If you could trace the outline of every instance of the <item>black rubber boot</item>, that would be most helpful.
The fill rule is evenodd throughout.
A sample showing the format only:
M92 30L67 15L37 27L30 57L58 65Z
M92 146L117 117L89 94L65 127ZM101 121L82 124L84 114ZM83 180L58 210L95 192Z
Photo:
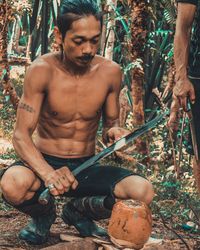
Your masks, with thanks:
M35 245L39 245L44 243L47 242L50 231L50 228L52 224L53 224L55 220L55 216L54 216L51 214L48 215L50 216L45 216L34 218L31 219L27 226L20 231L18 236L21 240L25 240L27 243Z
M86 197L78 199L74 199L72 202L74 206L80 212L89 218L97 221L102 219L106 219L110 217L111 216L112 208L114 204L115 202L114 198L113 198L109 196L93 196L91 197ZM112 207L110 205L109 209L105 206L105 202L107 204L110 199L113 203L112 202Z
M38 203L22 207L22 205L16 207L18 210L31 216L31 220L27 225L27 226L20 231L18 236L21 240L25 240L28 244L38 245L42 244L46 242L50 233L50 228L51 226L54 222L56 218L56 209L55 207L53 198L51 198L51 199L47 205L42 205Z
M92 236L99 237L104 237L108 236L107 232L106 230L102 228L97 226L93 221L93 220L97 220L109 218L111 214L111 210L110 209L106 209L104 205L104 201L106 197L98 196L96 197L87 197L75 199L73 199L64 206L62 216L62 220L69 225L73 225L79 232L81 236L86 237Z

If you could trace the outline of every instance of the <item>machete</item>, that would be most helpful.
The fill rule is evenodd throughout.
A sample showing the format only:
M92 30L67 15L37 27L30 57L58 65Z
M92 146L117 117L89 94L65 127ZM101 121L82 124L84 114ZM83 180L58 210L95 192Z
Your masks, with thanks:
M120 149L124 146L131 142L135 139L142 135L146 132L155 127L169 112L167 109L166 111L164 111L153 119L134 131L123 137L108 147L106 148L96 155L95 155L87 160L85 162L75 169L72 172L74 176L77 176L79 173L95 164L99 160L104 158L116 151ZM50 191L48 187L40 194L38 201L42 204L47 204L49 200L50 196Z
M197 162L199 160L198 149L196 136L196 132L195 127L194 120L191 108L191 104L189 100L188 101L188 109L186 113L188 117L189 121L190 131L192 140L192 144L194 153L194 155Z

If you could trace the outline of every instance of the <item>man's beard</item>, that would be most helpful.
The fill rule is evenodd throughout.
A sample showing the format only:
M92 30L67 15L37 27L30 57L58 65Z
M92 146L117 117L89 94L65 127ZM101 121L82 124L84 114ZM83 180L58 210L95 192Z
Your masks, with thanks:
M81 57L78 57L79 60L85 63L87 63L91 62L94 57L93 55L85 55Z

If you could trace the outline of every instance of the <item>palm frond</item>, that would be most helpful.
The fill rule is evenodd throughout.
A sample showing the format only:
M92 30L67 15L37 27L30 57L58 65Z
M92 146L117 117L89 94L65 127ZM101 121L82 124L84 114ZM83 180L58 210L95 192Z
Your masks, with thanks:
M163 7L165 8L164 11L164 16L167 22L170 24L174 25L176 20L176 10L175 5L173 0L162 0Z

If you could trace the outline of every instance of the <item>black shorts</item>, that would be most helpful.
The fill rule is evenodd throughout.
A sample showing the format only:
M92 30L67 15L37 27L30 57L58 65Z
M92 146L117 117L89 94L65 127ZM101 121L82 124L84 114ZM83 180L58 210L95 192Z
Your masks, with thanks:
M78 183L76 190L71 190L63 195L69 197L78 197L103 195L113 195L113 191L116 184L120 181L126 177L136 174L129 170L121 167L105 166L100 165L99 163L95 163L94 165L86 169L76 176ZM85 161L91 157L75 158L68 158L66 159L48 155L43 154L44 159L46 160L48 164L52 166L54 169L58 169L64 166L66 166L72 171L79 166ZM14 163L9 167L17 165L26 167L22 161L18 161ZM39 194L45 189L44 183L42 180L42 184L39 190Z
M200 79L190 79L193 84L195 91L195 93L196 99L194 104L191 104L191 106L193 117L195 128L196 138L197 142L198 152L199 158L200 156ZM188 153L194 154L193 149L192 142L191 131L190 133L188 143Z

